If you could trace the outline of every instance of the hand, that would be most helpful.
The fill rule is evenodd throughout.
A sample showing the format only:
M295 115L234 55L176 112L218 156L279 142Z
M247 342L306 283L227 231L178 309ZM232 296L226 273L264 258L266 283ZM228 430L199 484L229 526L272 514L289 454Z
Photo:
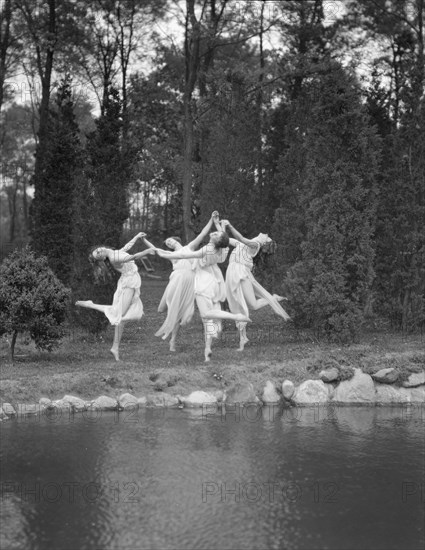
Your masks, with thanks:
M147 234L143 232L139 232L136 237L139 239L141 239L147 236Z
M148 255L155 255L156 253L156 249L150 248L149 247L147 254Z
M223 219L225 220L221 220L221 224L224 229L225 227L230 225L230 224L229 220Z
M217 211L213 211L213 213L211 215L212 220L215 221L215 220L218 221L219 217L219 212Z

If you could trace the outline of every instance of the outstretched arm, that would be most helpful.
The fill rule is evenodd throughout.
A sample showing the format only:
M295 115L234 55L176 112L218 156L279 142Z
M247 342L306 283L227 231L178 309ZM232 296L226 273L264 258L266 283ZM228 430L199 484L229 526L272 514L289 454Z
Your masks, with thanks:
M146 236L146 233L142 232L140 232L130 241L119 250L126 252L132 248L139 238L140 240Z
M172 252L157 248L155 250L157 254L161 257L169 260L190 259L201 258L204 252L204 246L202 249L195 251L188 251L190 250L182 251L180 250Z
M125 258L122 260L122 264L127 262L136 260L148 255L155 255L155 251L153 248L149 248L141 252L137 253L133 255L129 255Z
M219 215L217 211L214 211L212 214L210 219L199 235L192 241L188 244L188 247L192 250L194 250L199 247L199 246L205 237L207 236L211 229L214 218L216 218L218 223L218 217Z
M143 241L145 245L149 248L156 248L155 245L154 245L144 237L143 236Z
M230 230L236 239L253 249L258 249L260 244L256 241L249 239L245 238L242 234L233 227L228 220L224 220L223 219L222 224L224 223Z

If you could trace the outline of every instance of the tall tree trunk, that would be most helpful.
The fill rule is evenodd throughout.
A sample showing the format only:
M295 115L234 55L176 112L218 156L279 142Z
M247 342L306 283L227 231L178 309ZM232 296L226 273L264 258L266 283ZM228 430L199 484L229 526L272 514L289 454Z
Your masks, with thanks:
M3 103L4 93L4 85L6 77L6 63L7 51L9 46L11 17L12 13L11 6L11 0L4 0L4 7L2 11L3 20L2 27L4 24L4 30L2 29L0 44L0 111Z

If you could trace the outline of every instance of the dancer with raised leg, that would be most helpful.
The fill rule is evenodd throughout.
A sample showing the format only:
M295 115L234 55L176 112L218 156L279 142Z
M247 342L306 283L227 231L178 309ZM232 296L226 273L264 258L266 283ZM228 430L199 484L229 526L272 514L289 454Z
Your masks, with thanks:
M229 238L229 244L234 247L229 259L229 264L226 273L226 291L229 308L232 313L241 313L249 317L249 310L257 310L269 304L275 312L286 321L290 318L279 302L286 299L276 294L272 295L259 284L252 275L253 258L272 243L272 239L266 234L261 233L252 239L248 239L243 236L232 226L228 220L221 220L222 230L229 228L235 238ZM243 351L248 339L246 333L246 322L237 320L236 325L239 331L240 339L239 351Z
M165 290L159 305L158 310L160 312L167 310L167 316L163 324L154 336L161 336L165 340L171 333L170 344L170 351L175 351L176 338L180 327L188 324L191 320L194 314L195 292L194 287L195 273L193 269L194 260L184 259L177 259L168 258L173 264L173 271L170 276L169 282ZM178 237L170 237L165 240L164 244L173 251L188 252L197 250L199 246L210 230L214 218L218 213L214 212L209 221L201 232L195 239L185 246L182 246L181 241ZM145 245L151 248L156 247L145 238L143 238ZM136 253L127 260L137 259L140 256Z
M205 347L204 353L206 362L210 361L211 355L211 348L213 339L218 337L222 330L221 320L226 319L247 322L251 321L247 315L240 313L234 314L221 310L220 302L225 300L226 296L224 278L217 264L225 261L228 252L229 236L220 229L218 213L214 212L206 227L208 232L213 222L218 230L210 234L209 243L197 251L180 251L171 252L160 249L156 249L157 254L161 257L169 259L195 259L194 265L195 277L195 298L204 325ZM194 241L201 243L200 235Z
M118 281L116 290L113 297L112 305L102 305L93 303L91 300L83 301L77 301L75 305L100 311L105 314L111 324L115 326L115 330L113 343L111 351L116 361L119 361L119 347L125 323L129 321L138 321L143 315L143 306L140 296L141 279L136 265L134 261L124 262L130 255L126 252L133 247L137 240L145 237L145 233L140 233L118 251L108 247L96 247L90 254L90 260L97 274L104 274L108 272L108 268L107 263L120 273L121 277ZM138 257L154 254L154 250L148 249L140 253Z

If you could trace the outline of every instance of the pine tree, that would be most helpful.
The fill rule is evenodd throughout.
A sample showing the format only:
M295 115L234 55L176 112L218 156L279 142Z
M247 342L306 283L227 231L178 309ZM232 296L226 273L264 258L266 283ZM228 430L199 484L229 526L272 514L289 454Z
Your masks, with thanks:
M310 116L305 129L304 154L302 165L303 178L291 186L304 217L305 229L300 247L301 259L290 269L285 285L287 293L292 299L295 321L313 326L318 333L322 332L343 340L353 338L359 329L365 304L369 298L371 286L374 276L373 266L374 256L373 237L376 206L376 176L379 158L380 142L370 123L367 113L361 102L357 83L338 66L330 66L329 73L318 76L312 88L314 95L311 99Z
M44 162L39 174L39 182L35 189L35 196L31 207L32 227L32 246L37 253L44 255L48 258L49 264L55 273L64 283L68 284L71 276L71 265L73 254L72 228L73 218L73 195L76 173L82 158L78 133L78 126L75 119L71 94L71 83L69 77L65 77L58 90L55 107L51 109L48 121L48 145L45 152Z

